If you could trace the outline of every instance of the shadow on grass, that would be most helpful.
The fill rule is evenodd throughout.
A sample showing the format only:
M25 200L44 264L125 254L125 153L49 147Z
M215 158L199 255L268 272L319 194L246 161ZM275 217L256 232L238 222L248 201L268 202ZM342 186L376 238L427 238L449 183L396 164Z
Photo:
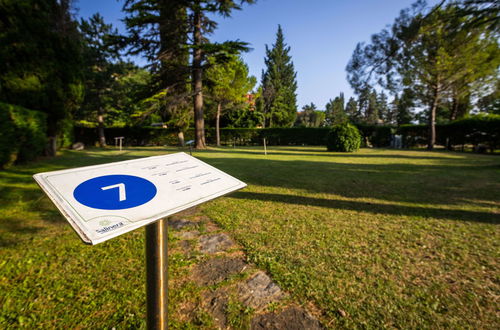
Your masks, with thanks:
M262 186L302 190L317 193L335 194L349 198L373 198L390 201L432 204L463 204L464 199L475 199L496 202L500 199L500 192L498 183L500 179L499 164L494 162L450 162L433 165L409 163L370 164L293 160L258 159L252 158L211 158L200 155L199 158L247 183Z
M18 245L22 243L23 238L30 237L39 232L42 228L28 224L28 221L23 221L20 219L13 217L9 217L0 219L0 247L9 247Z
M368 149L378 153L369 154L363 153L348 153L330 152L325 149L301 148L295 148L276 146L268 146L267 151L267 156L320 156L336 158L371 158L392 159L425 160L434 160L461 161L468 158L475 158L482 157L486 159L492 155L469 154L449 151L436 151L432 152L425 150L405 150L381 148ZM241 154L258 155L264 155L264 150L262 146L247 147L248 150L242 150L240 146L235 149L231 147L224 147L202 150L192 150L198 154L209 153ZM383 154L380 152L412 152L413 154L406 155L396 154ZM431 156L427 155L430 153L435 154Z
M500 222L500 214L472 211L443 209L424 207L413 207L397 205L390 205L374 203L368 203L352 201L333 200L281 194L259 193L239 191L227 197L231 198L266 201L301 205L322 207L346 210L351 210L376 214L385 214L411 216L417 216L427 218L448 219L453 220L477 222L499 224Z

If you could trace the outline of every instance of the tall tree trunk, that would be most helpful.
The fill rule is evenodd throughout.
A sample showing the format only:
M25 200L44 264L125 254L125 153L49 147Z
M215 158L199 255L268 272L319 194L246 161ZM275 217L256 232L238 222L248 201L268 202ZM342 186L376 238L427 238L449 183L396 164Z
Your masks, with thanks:
M438 84L434 91L433 97L430 110L429 117L429 123L428 144L427 149L429 150L433 150L436 140L436 129L435 125L436 119L436 115L439 97L439 84Z
M192 68L193 74L193 82L194 96L193 96L195 124L195 148L200 149L206 149L204 126L203 109L202 80L202 69L201 65L202 59L202 52L200 48L197 48L202 45L201 22L201 13L198 8L194 13L193 22L194 27L193 32L193 41L195 47L193 51L193 64Z
M98 109L98 118L97 116L98 122L98 130L99 144L101 148L104 147L106 147L106 140L104 130L104 111L101 106Z
M186 146L185 145L184 132L181 130L178 131L178 135L179 145L182 147Z
M53 136L48 136L48 143L46 151L46 155L50 157L52 157L56 156L57 152L57 136L55 135Z
M452 121L456 119L458 114L459 102L458 96L454 93L452 94L454 94L452 98L452 104L450 114L450 121Z
M221 103L219 102L217 106L216 121L216 145L219 147L221 145L220 140L220 123L221 107Z

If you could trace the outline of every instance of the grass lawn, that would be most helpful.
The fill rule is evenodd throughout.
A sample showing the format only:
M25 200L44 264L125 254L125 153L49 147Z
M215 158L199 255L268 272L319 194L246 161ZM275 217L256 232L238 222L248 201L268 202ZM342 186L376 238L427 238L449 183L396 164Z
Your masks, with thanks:
M250 260L267 271L280 286L292 294L293 299L313 310L327 327L368 328L390 327L405 328L500 328L499 298L500 292L499 254L500 192L500 157L458 153L365 149L353 154L328 153L318 147L276 147L270 149L265 157L259 148L225 148L196 152L195 156L249 183L246 189L203 205L202 211L217 222L243 245ZM30 177L34 173L166 153L164 148L131 148L122 152L93 150L82 152L65 151L60 157L0 171L0 328L19 327L144 327L145 304L144 281L144 230L138 230L93 247L84 246ZM175 269L188 261L172 258L171 277L181 276ZM176 298L189 293L172 290L171 308L175 309ZM190 327L179 320L171 320L173 327Z

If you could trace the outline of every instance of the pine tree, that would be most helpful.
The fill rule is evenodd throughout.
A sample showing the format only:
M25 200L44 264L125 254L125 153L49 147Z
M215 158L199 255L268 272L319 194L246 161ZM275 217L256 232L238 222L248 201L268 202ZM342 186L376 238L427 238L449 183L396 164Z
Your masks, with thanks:
M350 121L355 123L359 121L360 116L358 108L358 105L354 97L350 97L346 105L346 109L345 110L346 114Z
M379 120L379 112L377 100L377 94L375 90L372 90L369 94L367 100L366 104L367 104L365 112L365 122L369 124L377 124Z
M472 12L467 13L463 9L469 6L453 2L443 7L443 1L426 13L425 1L417 1L411 9L403 10L390 29L385 29L372 37L372 44L357 46L347 67L349 83L358 92L362 86L375 82L394 92L398 92L406 88L411 88L414 101L427 108L424 113L428 119L428 149L432 150L436 140L436 123L438 112L452 98L452 105L449 118L456 118L460 112L467 113L471 87L477 90L492 76L497 76L500 63L500 50L498 44L498 31L494 28L497 24L494 19L499 11L492 1L470 1ZM410 100L406 98L401 104L404 110L408 109L404 104ZM399 111L399 114L407 118L407 113Z
M398 101L397 106L397 116L396 118L398 126L406 124L410 124L414 116L413 113L413 109L415 106L415 99L413 91L411 88L405 88L402 93Z
M206 70L206 79L209 83L208 96L216 105L216 144L220 147L220 118L224 111L231 107L234 109L246 103L246 95L255 87L256 79L254 76L249 76L249 71L248 67L240 57L233 56L231 60L222 64L214 65Z
M240 10L243 3L253 3L255 0L241 0L237 2L233 0L126 0L124 9L129 15L126 20L130 36L129 41L133 46L135 52L146 53L151 61L166 61L170 63L178 63L180 79L176 79L181 84L185 84L186 67L190 72L192 87L192 97L195 127L195 146L199 149L206 148L204 122L203 99L203 72L208 65L207 59L210 55L215 58L217 62L223 62L228 60L230 56L248 50L247 43L236 41L229 41L222 43L213 43L208 40L207 36L215 30L217 24L210 16L216 14L226 17L230 16L232 10ZM192 51L190 65L186 64L188 48ZM176 71L167 66L167 73L172 74ZM157 96L168 95L167 91L163 91ZM172 86L162 86L167 89Z
M332 126L343 123L347 120L347 116L345 110L345 105L344 107L345 102L344 93L341 92L340 95L333 100L330 100L325 106L326 110L325 115L326 126Z
M266 68L262 75L262 81L264 105L264 111L266 119L266 127L287 127L292 125L295 119L297 110L296 99L297 82L296 81L296 74L293 63L289 54L291 48L285 44L282 28L279 24L276 37L276 41L271 50L266 44L266 56L265 60Z
M396 94L393 99L388 106L388 110L387 115L385 121L386 124L392 125L396 125L397 123L398 110L399 102L399 96Z
M383 91L377 95L377 106L379 117L379 119L386 123L390 122L389 113L389 105L388 107L387 97Z
M114 80L112 76L115 72L116 67L111 62L119 57L118 50L112 40L118 34L117 30L113 28L111 24L106 24L102 16L97 13L88 20L81 19L80 28L84 40L85 76L85 97L80 112L96 112L98 127L98 139L101 147L106 147L106 141L104 132L105 100L107 98Z

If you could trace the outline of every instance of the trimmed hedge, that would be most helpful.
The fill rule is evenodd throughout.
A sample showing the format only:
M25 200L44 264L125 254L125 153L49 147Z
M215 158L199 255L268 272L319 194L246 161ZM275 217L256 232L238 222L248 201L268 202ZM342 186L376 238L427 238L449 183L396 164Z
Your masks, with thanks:
M264 137L268 145L326 145L326 137L331 128L325 127L321 128L221 128L221 144L226 145L261 145ZM474 116L447 124L436 125L437 137L437 144L448 146L468 144L478 145L485 144L494 149L500 145L499 137L500 127L500 115L490 115L488 116ZM403 146L407 148L427 144L427 125L403 125L398 128L391 126L368 125L358 124L357 127L362 137L362 146L389 147L393 134L401 134L403 138ZM107 128L105 132L108 144L114 145L114 137L125 136L125 145L178 145L177 132L168 129L147 127L122 127L120 128ZM97 145L97 128L75 127L75 141L83 142L87 145ZM206 135L207 143L215 145L215 128L206 128ZM185 141L194 139L194 129L188 129L185 133Z
M38 111L29 110L19 106L7 104L0 102L0 169L12 164L24 162L32 160L43 153L47 143L46 134L46 114Z
M493 115L477 115L462 119L457 120L447 124L436 124L436 144L445 146L451 149L455 146L471 144L476 147L483 145L487 146L492 152L500 146L500 115ZM428 125L403 125L398 128L397 132L402 135L403 141L403 146L406 148L427 144Z

